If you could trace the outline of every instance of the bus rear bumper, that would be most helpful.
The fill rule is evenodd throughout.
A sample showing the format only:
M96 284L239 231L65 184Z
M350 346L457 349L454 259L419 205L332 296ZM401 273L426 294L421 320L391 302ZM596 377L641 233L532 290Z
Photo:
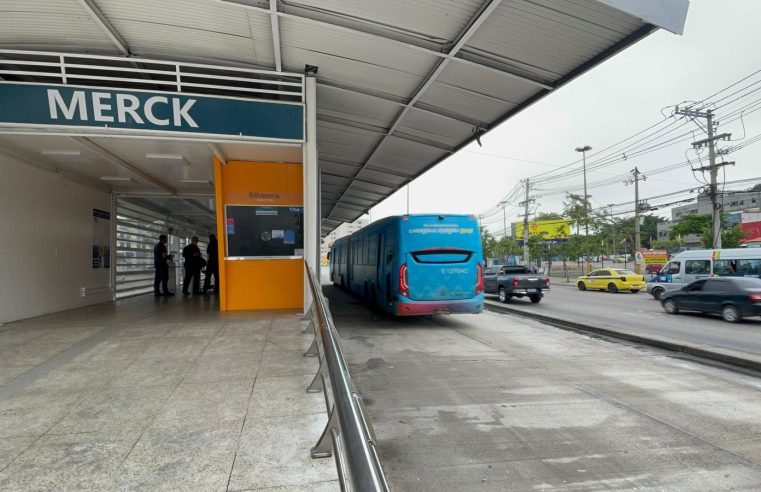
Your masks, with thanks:
M400 302L396 304L396 314L399 316L410 316L440 314L476 314L482 312L484 308L484 303L483 296L478 296L480 298L463 300L437 301L418 301Z

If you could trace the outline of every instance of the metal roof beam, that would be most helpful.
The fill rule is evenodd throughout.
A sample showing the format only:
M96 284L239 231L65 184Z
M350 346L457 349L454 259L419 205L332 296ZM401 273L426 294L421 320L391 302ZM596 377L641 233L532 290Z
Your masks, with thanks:
M412 176L402 173L377 166L367 165L365 169L395 176L407 179L412 179ZM320 158L320 163L330 163L349 166L357 168L361 168L364 166L360 163L357 163L341 159L339 158L332 157L328 158Z
M190 198L183 198L183 202L193 207L199 211L198 213L203 213L207 215L216 219L216 212L200 204L194 200Z
M456 53L460 50L451 49L447 52L446 48L451 44L444 40L432 41L423 40L418 36L413 36L398 29L364 20L342 18L337 15L328 13L316 13L311 9L293 5L283 4L283 8L279 9L275 15L279 17L308 21L335 30L340 30L372 36L410 48L444 60L453 60L486 70L533 85L546 89L552 89L552 86L543 81L524 75L487 62L479 63L457 57ZM271 15L270 9L249 4L242 0L217 0L225 3Z
M114 165L122 168L172 195L177 195L177 191L169 185L140 169L136 166L117 156L100 146L88 138L84 137L70 137L73 141L77 142L80 146L94 153Z
M104 32L121 53L124 56L130 56L131 54L128 43L126 41L100 10L93 0L78 0L80 4L92 19Z
M396 185L394 184L386 183L365 179L358 179L347 176L339 175L341 174L329 173L322 170L321 174L329 177L333 177L341 179L345 179L354 182L367 184L391 189L395 189ZM351 186L351 183L348 185Z
M32 157L26 156L24 152L20 152L12 150L7 142L3 142L3 146L0 146L0 154L35 168L42 171L57 175L72 182L106 192L111 191L110 187L83 174L63 169L58 166L52 161L45 159L45 156L36 155Z
M494 10L499 6L502 0L488 0L479 10L463 29L448 54L451 57L440 60L436 67L432 70L410 98L408 102L397 115L392 124L387 135L384 135L368 155L362 168L357 172L355 176L362 172L385 141L390 136L394 133L407 113L433 83L446 67L450 61L462 48ZM335 205L328 215L332 215ZM344 193L350 188L350 184Z
M390 135L389 129L378 126L337 117L325 115L318 115L316 120L332 123L351 128L357 128L386 136ZM402 139L417 143L423 145L436 148L448 153L453 153L453 148L442 143L405 133L396 132L393 136Z
M282 72L282 57L280 37L279 22L277 4L277 0L269 0L271 25L273 44L276 72Z
M318 83L318 87L331 89L358 94L392 103L398 106L404 106L409 102L401 97L364 88L354 87L347 85L321 79ZM431 115L444 118L473 126L485 131L489 130L490 126L486 123L475 119L424 103L418 101L413 107L417 110L424 112Z

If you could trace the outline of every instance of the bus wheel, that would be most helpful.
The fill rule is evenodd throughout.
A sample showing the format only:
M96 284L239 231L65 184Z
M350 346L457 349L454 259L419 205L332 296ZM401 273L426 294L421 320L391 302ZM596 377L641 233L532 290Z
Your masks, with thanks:
M659 300L661 300L661 297L665 290L665 289L658 287L659 288L654 288L652 291L652 295L654 299Z

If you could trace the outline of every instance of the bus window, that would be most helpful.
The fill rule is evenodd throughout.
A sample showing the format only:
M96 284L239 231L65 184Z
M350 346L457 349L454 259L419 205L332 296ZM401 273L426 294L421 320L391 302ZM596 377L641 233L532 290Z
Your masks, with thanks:
M394 256L395 242L394 237L390 236L386 236L386 263L389 264L393 261Z
M761 259L742 259L737 261L737 274L741 275L746 276L758 277L761 273Z
M369 242L368 247L369 251L368 258L368 264L375 265L377 264L377 257L378 237L377 235L373 235L369 237Z
M717 275L727 275L727 276L736 274L737 268L736 260L714 260L714 274Z
M706 275L710 273L710 260L687 260L685 263L685 274L690 275Z

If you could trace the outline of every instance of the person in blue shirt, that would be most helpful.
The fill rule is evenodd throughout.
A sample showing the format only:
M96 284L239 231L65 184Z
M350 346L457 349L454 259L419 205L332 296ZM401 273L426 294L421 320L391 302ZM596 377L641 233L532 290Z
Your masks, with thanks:
M159 236L159 241L154 248L154 265L155 269L154 294L156 297L165 296L173 296L175 293L168 291L168 265L167 261L169 257L167 247L167 236L163 234Z

